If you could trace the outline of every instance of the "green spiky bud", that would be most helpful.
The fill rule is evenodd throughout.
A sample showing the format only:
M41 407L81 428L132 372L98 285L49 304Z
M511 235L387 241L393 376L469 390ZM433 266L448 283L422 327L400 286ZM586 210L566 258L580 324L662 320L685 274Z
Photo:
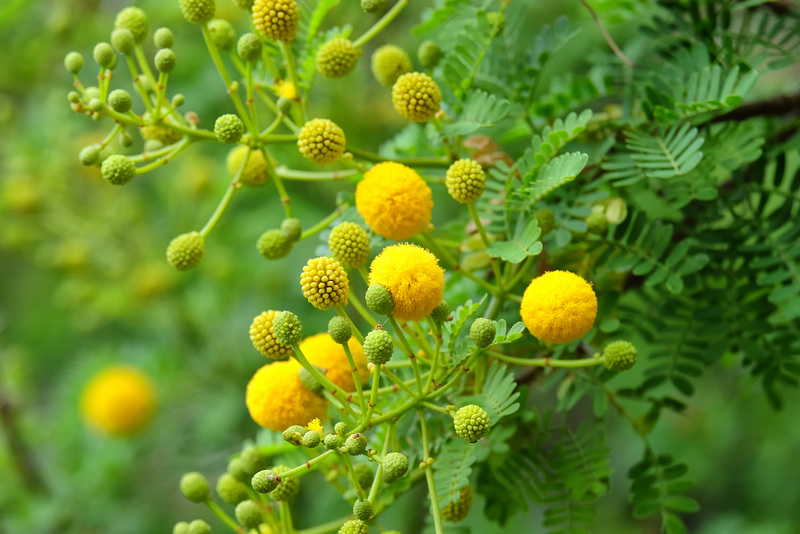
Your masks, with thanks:
M300 484L300 479L296 476L287 478L282 476L279 485L270 493L270 497L274 500L279 501L287 501L294 497L299 492ZM273 470L278 476L290 470L290 468L285 466L278 466L273 468Z
M183 521L176 523L173 527L172 534L189 534L190 523Z
M118 52L128 55L134 52L135 42L134 37L132 32L126 28L119 28L112 31L110 40L112 45Z
M411 72L412 68L411 60L406 52L398 46L389 44L379 47L373 54L371 60L371 69L374 76L378 82L390 88L401 75Z
M608 228L609 224L606 214L602 211L593 211L585 220L587 227L587 231L590 233L600 235L605 234Z
M346 434L348 430L347 424L343 422L337 422L334 427L334 431L338 437L344 437Z
M263 233L259 238L256 244L257 251L266 259L273 260L282 258L288 255L291 251L293 247L293 243L287 237L284 233L277 229L272 229Z
M418 59L423 66L428 69L433 69L438 64L442 57L442 50L435 42L428 40L421 43L417 51Z
M74 74L78 74L82 68L84 63L83 56L79 52L73 51L65 55L64 64L65 68L70 72Z
M81 98L79 94L75 91L70 91L67 96L68 96L68 101L71 103L76 104L81 101Z
M242 450L241 457L244 463L245 468L249 474L253 474L266 468L267 464L267 458L258 446L251 445Z
M365 295L365 301L368 308L375 313L382 315L390 315L394 308L394 300L391 294L387 288L380 284L373 284L368 289Z
M357 500L353 507L353 515L358 519L363 521L367 521L372 515L372 508L371 504L369 500Z
M251 62L256 61L261 56L262 44L259 38L254 33L244 33L239 39L237 43L237 53L244 61Z
M366 264L369 257L370 249L370 242L368 234L360 225L350 222L343 222L334 227L331 232L328 239L328 244L335 259L345 266L353 268L358 268Z
M248 499L247 487L242 482L238 480L232 475L226 472L221 475L217 480L216 487L216 493L223 501L231 505L235 505L247 499Z
M238 457L236 458L232 458L228 463L227 468L227 472L237 480L243 483L248 483L251 478L251 474L247 471L245 461Z
M93 57L96 63L102 67L107 68L111 68L115 61L115 52L111 45L105 42L101 42L96 45L93 51Z
M111 155L103 161L101 168L101 175L107 181L115 185L123 185L131 181L136 175L136 168L133 162L127 157L120 155Z
M407 473L409 466L409 460L405 455L399 452L393 452L387 454L383 459L382 464L383 480L388 483L393 482Z
M328 333L335 342L344 345L349 341L352 335L352 329L350 321L346 318L338 315L332 318L329 322L328 329Z
M323 445L325 449L329 450L333 450L338 449L340 445L339 441L340 437L335 434L331 433L331 434L326 435L323 441Z
M114 29L126 29L130 31L134 38L135 42L139 43L143 42L147 34L148 26L148 22L146 14L142 9L135 7L129 7L122 10L117 14L114 25Z
M174 95L171 101L171 103L172 107L177 108L183 105L185 101L185 97L183 94L177 93L179 94Z
M638 352L635 346L630 342L623 340L619 340L607 344L603 352L604 364L609 370L616 371L622 371L627 370L633 367L637 360Z
M258 472L252 477L251 484L254 490L259 493L266 494L271 492L278 486L281 481L280 476L272 470L263 470Z
M168 246L166 254L168 262L174 267L181 271L186 271L195 267L199 264L204 254L204 237L196 231L182 234L173 239Z
M474 497L474 494L471 486L467 485L459 490L459 499L458 503L452 501L442 508L440 514L442 519L455 523L455 522L459 522L466 518L471 508Z
M211 20L214 17L216 5L214 0L179 0L180 8L184 18L189 22L195 24L203 24Z
M484 348L492 344L496 335L496 325L492 320L485 318L479 318L472 322L470 329L470 338L477 347Z
M210 491L208 483L205 477L200 472L190 472L183 475L180 481L180 490L186 498L188 500L195 503L201 503L206 501L209 497Z
M283 345L290 346L299 342L302 334L302 326L300 320L294 313L287 311L283 311L275 315L273 323L273 330L276 340Z
M165 74L170 72L174 69L176 62L176 56L173 50L168 48L162 48L156 54L154 60L155 65L158 71Z
M286 441L294 445L301 445L303 437L307 429L299 425L293 425L288 428L282 432L282 438Z
M393 342L392 337L385 329L379 328L368 333L363 344L364 353L368 362L378 365L382 365L386 363L391 359L393 352Z
M93 98L87 103L87 107L92 111L97 112L101 111L103 107L103 105L100 99L98 98Z
M442 300L434 309L431 313L431 318L435 321L442 323L447 322L450 317L450 306L446 301Z
M90 145L85 147L80 151L79 156L79 160L83 166L89 166L94 165L98 163L100 159L101 149L99 145Z
M489 416L484 409L476 405L468 405L459 409L454 416L454 426L456 434L470 443L475 443L488 433L490 426Z
M359 519L355 519L346 521L340 528L337 534L369 534L370 531L367 523Z
M555 225L555 216L553 210L546 208L544 208L536 211L535 216L537 219L539 227L542 232L542 236L546 235L554 229Z
M368 488L372 485L374 478L374 474L372 470L368 465L364 464L356 464L354 467L354 475L359 484L361 488Z
M237 504L235 508L235 516L238 522L247 529L255 529L261 524L264 519L263 513L257 504L251 500L246 500Z
M319 164L328 164L333 163L339 159L345 151L346 139L343 130L335 123L327 119L314 119L307 122L299 132L297 144L299 152L309 161Z
M223 19L214 19L209 22L208 27L212 37L212 41L216 48L220 50L229 50L232 46L236 38L235 31L231 23Z
M238 142L244 133L245 129L244 123L237 115L231 114L224 114L217 118L215 122L214 131L216 138L220 141L227 144L234 144Z
M172 48L174 43L174 36L172 30L166 27L161 27L156 30L153 37L155 46L160 49L167 48Z
M289 241L293 243L298 241L302 234L302 226L300 220L296 218L288 218L283 220L280 227L280 231L284 234Z
M367 13L373 14L382 11L385 7L388 0L361 0L360 4L363 11Z
M189 534L210 534L211 528L209 524L203 520L197 519L192 521L189 525Z
M473 203L482 195L485 189L486 176L480 164L469 158L464 158L453 163L448 169L446 175L445 183L449 194L453 199L462 204Z
M126 113L132 108L132 99L130 94L126 91L122 89L117 89L108 94L108 105L115 111L119 113Z
M354 47L350 40L341 38L335 38L322 45L317 53L316 62L317 71L327 78L340 78L350 73L355 67L357 61L363 53L362 49Z
M342 448L344 453L354 456L363 455L367 448L368 442L367 438L362 433L355 433L348 437L347 438Z
M320 443L322 439L320 435L317 431L312 430L306 432L303 436L302 441L302 445L307 448L313 448L317 447Z

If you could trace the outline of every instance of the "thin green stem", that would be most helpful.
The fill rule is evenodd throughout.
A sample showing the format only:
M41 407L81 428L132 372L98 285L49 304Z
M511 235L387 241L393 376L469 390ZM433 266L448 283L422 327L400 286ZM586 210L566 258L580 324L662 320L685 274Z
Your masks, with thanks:
M369 275L364 265L360 265L357 269L360 275L366 284L369 286Z
M156 86L156 102L154 111L153 116L155 121L160 120L161 116L161 112L164 101L165 92L168 81L168 74L160 71L158 80Z
M535 256L529 256L522 264L519 269L511 278L508 282L506 286L508 290L512 290L525 274L530 267L532 262L535 260Z
M437 117L432 117L430 121L442 137L442 142L449 156L451 161L454 162L458 159L458 155L452 146L449 139L443 135L443 127L441 122Z
M425 392L429 392L431 389L433 380L434 380L439 362L442 342L442 336L439 327L433 319L429 316L425 318L434 336L434 345L433 356L431 362L431 368L425 388Z
M345 516L347 517L340 518L311 528L295 531L299 534L325 534L333 532L339 530L342 525L348 520L349 520L351 516Z
M297 343L292 344L295 357L302 366L313 376L316 381L324 387L327 391L333 395L340 395L344 405L348 408L352 416L357 418L356 414L348 404L346 404L347 392L332 382L313 365L308 360L305 356Z
M146 110L152 115L153 111L152 104L148 95L147 91L141 81L139 75L139 73L134 60L132 56L126 54L126 61L136 88L145 105Z
M443 530L438 501L433 474L432 466L428 464L425 468L425 472L431 503L431 508L436 534L443 534ZM422 434L423 456L423 461L427 461L430 456L430 452L427 423L426 423L424 410L420 408L419 411Z
M299 477L311 471L313 467L315 467L324 459L335 453L333 450L327 450L314 458L307 461L301 465L291 469L279 475L284 478L291 477Z
M366 426L375 426L371 420L371 419L377 404L378 391L380 386L380 380L381 366L375 364L373 372L373 379L370 397L368 404L368 410L363 424Z
M285 534L292 534L295 532L293 527L291 515L291 510L288 501L280 501L280 508L281 524Z
M469 202L467 205L468 210L472 218L475 223L484 245L487 250L490 245L490 241L473 202ZM497 258L490 257L490 262L499 288L502 292L502 278Z
M235 532L240 534L246 531L242 528L226 513L215 503L210 499L209 499L204 502L210 510L218 517L229 527Z
M419 397L419 394L414 392L406 383L386 367L385 366L382 371L391 381L408 394L412 397Z
M259 134L259 138L263 138L273 132L279 126L282 121L283 115L279 114L268 127ZM277 175L277 170L275 172Z
M341 456L348 470L348 475L352 485L355 490L356 494L358 500L365 500L367 499L361 486L356 476L352 463L348 454L343 454Z
M369 312L363 305L357 297L351 285L350 291L350 295L349 302L357 311L368 324L373 326L379 323Z
M403 164L410 167L445 168L450 166L450 161L437 158L415 157L417 158L386 158L378 154L350 146L345 149L353 154L353 155L365 160L373 162L380 162L391 161Z
M360 174L358 171L350 169L346 170L328 171L305 171L290 169L284 166L276 167L276 174L284 179L299 181L335 181L345 179Z
M561 360L549 358L523 358L508 356L499 352L490 349L486 351L492 357L505 362L519 365L545 367L573 368L588 367L596 365L602 365L605 361L604 357L594 358L588 358L572 360Z
M430 403L426 401L421 401L420 404L422 406L441 413L445 414L449 414L449 412L443 407Z
M418 395L422 395L424 391L420 373L416 360L416 356L409 344L402 330L394 318L390 314L389 321L392 326L395 333L400 340L404 348L411 363L418 389Z
M437 244L435 239L427 232L422 232L420 235L427 246L433 250L433 252L447 263L453 271L459 272L485 289L494 295L500 294L498 288L473 274L470 270L463 267L457 261L447 250Z
M321 220L316 224L307 230L303 231L299 239L302 240L306 239L318 233L328 227L336 218L340 216L343 211L350 207L350 204L344 203L336 208L333 212Z
M431 393L428 397L430 401L442 395L450 388L454 385L466 374L470 371L472 364L481 352L481 349L475 347L472 353L464 363L460 365L454 376L447 381L444 385L439 386L437 390Z
M343 343L342 346L351 369L356 390L361 414L366 414L366 405L363 393L360 376L359 372L347 343ZM355 326L351 324L354 330Z
M342 401L323 388L321 391L322 394L340 414L344 422L351 426L355 425L358 418L351 407L348 414L348 406Z
M240 165L234 178L229 185L227 189L214 212L200 232L204 238L210 233L221 218L229 205L235 191L240 188L239 180L243 171L246 166L250 156L250 151L248 151Z
M144 54L144 51L141 44L137 43L134 47L134 53L138 62L142 72L149 80L154 87L157 82L154 75Z
M384 29L392 20L394 20L410 1L411 0L399 0L390 10L369 29L351 44L358 49L368 42Z
M382 477L382 462L379 462L373 482L372 486L371 486L368 498L371 504L374 504ZM386 436L382 450L381 455L383 458L388 454L393 435L395 431L395 424L389 424L387 429Z
M337 304L333 307L339 315L347 319L351 323L353 333L363 346L364 341L364 337L358 329L356 328L354 323L342 306Z
M297 73L295 57L291 49L291 44L281 41L281 48L287 63L287 70L289 74L291 82L293 85L300 103L301 122L305 123L306 121L303 99L301 94L299 80Z
M257 132L259 130L257 110L255 106L254 93L253 68L253 62L247 62L245 67L246 87L246 102L249 112L250 119L253 126L253 130ZM275 123L275 129L280 122L279 117ZM267 133L271 133L272 129L268 129Z
M191 144L191 140L189 138L185 138L170 148L172 149L165 155L146 165L136 168L136 174L139 175L144 174L167 164L178 154L187 148Z
M427 339L428 334L423 330L421 323L417 322L413 322L413 331L417 333L411 337L414 337L416 343L419 345L429 358L432 358L434 351Z

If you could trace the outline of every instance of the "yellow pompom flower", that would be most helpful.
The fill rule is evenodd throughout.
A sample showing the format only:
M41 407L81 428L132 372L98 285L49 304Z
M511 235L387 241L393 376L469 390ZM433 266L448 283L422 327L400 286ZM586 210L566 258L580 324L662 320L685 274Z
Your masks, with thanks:
M331 258L325 257L318 257L309 260L303 270L300 282L304 295L313 306L323 311L327 310L338 304L344 305L348 304L349 278L339 262Z
M277 360L282 360L294 353L291 347L280 344L276 339L273 330L273 323L275 316L279 312L272 310L268 310L255 317L250 327L249 334L254 347L265 357Z
M383 162L376 165L364 174L364 178L358 185L356 191L356 207L372 230L384 237L398 241L410 238L426 229L430 223L433 205L431 189L414 170L401 164L393 162Z
M326 377L345 391L355 391L355 386L351 369L342 345L335 342L328 333L319 333L303 340L299 345L302 352L313 365L327 370ZM370 374L367 368L367 361L362 346L354 337L348 341L348 347L352 355L362 383L368 379Z
M246 404L253 420L261 426L280 432L293 425L303 425L313 419L325 420L328 404L326 400L308 390L302 383L298 375L302 365L293 359L268 364L259 369L249 382L246 392Z
M310 431L315 431L323 438L323 425L319 418L315 418L311 420L305 428Z
M139 370L125 365L116 365L104 369L95 375L84 388L81 398L81 411L84 419L89 425L106 434L114 436L128 436L138 433L150 420L155 407L155 391L149 378Z
M294 85L291 81L282 81L275 85L275 93L278 97L293 100L297 98L297 93L296 89Z
M520 313L524 323L533 336L541 340L550 343L567 343L582 337L591 329L597 314L597 298L590 284L578 275L567 271L550 271L532 280L523 296Z
M442 301L444 286L444 270L439 266L437 258L427 250L414 244L396 244L386 248L373 261L370 267L369 284L381 284L390 292L395 304L392 315L395 319L402 321L423 320Z
M288 43L296 38L299 24L299 9L296 0L255 0L252 9L253 24L258 33L271 40Z

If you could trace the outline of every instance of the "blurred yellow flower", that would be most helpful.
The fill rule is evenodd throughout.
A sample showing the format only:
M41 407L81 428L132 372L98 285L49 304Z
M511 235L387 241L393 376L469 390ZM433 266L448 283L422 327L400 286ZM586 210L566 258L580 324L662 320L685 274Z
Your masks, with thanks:
M334 341L328 333L321 333L304 339L299 345L301 350L306 357L313 365L327 370L326 377L345 391L355 391L355 387L352 372L342 346ZM367 363L362 346L354 337L348 341L348 345L359 373L362 383L368 379L370 374L367 368Z
M590 284L576 274L566 271L550 271L532 280L523 296L520 313L524 323L533 336L541 340L550 343L568 343L583 336L592 328L597 312L597 298Z
M392 315L397 321L423 320L442 301L444 285L444 270L439 266L437 257L424 248L411 244L397 244L385 248L382 253L373 260L369 276L369 284L381 284L391 293L395 304Z
M297 93L294 84L290 81L282 81L277 84L275 88L275 92L278 97L293 100L297 97Z
M137 369L123 365L115 365L104 369L92 377L85 387L81 397L81 410L84 420L92 427L106 434L114 436L131 436L142 430L151 419L155 406L155 392L149 377Z

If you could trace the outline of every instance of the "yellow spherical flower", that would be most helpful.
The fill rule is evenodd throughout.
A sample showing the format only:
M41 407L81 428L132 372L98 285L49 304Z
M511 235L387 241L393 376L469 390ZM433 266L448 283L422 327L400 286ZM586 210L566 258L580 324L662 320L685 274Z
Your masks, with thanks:
M316 418L325 421L328 404L326 400L308 390L302 383L298 375L301 366L295 359L270 363L259 369L249 382L246 392L246 404L253 420L261 426L277 431L282 431L293 425L303 425Z
M422 320L442 301L444 286L444 270L439 266L437 258L427 250L414 244L397 244L385 248L382 253L373 260L369 276L369 284L380 284L387 288L393 298L395 305L391 315L399 321Z
M139 370L125 365L116 365L104 369L94 376L84 388L81 399L81 409L84 420L93 427L108 435L117 436L127 436L132 435L143 429L150 420L155 407L155 391L149 378Z
M344 131L335 123L327 119L314 119L307 122L299 132L297 144L301 154L310 161L320 164L328 164L333 163L339 159L345 151L346 141Z
M268 310L255 317L250 327L250 338L255 348L264 356L272 359L281 360L286 358L292 354L293 350L291 347L280 344L276 339L273 330L273 320L278 312L273 310Z
M255 0L252 10L253 23L258 33L271 40L288 43L296 38L299 24L299 9L295 0Z
M356 207L367 223L375 232L389 239L398 240L407 239L425 230L430 223L433 205L431 189L414 170L401 164L393 162L381 162L364 174L364 178L358 185L356 191Z
M345 391L356 391L350 366L342 346L334 341L328 333L320 333L303 340L299 345L302 352L313 365L327 370L326 377ZM370 374L367 368L367 363L362 346L354 337L348 341L348 347L352 355L362 383L368 379Z
M271 177L269 173L269 167L262 151L260 150L250 150L247 146L239 145L231 150L226 159L226 168L231 176L235 176L249 151L250 154L245 167L242 171L239 181L244 184L250 186L259 186L268 183ZM270 163L275 164L270 154Z
M309 260L303 270L300 282L304 295L313 306L323 311L327 310L338 304L346 305L348 301L349 281L346 273L338 261L327 257L318 257Z
M597 312L597 298L590 284L576 274L566 271L550 271L532 280L523 296L520 313L524 323L533 336L541 340L550 343L568 343L583 336L592 328Z
M388 44L380 47L373 53L371 61L371 66L373 74L378 82L385 86L390 87L395 83L398 77L411 71L412 67L411 61L407 53L401 48L395 45Z
M276 95L281 98L285 98L290 100L294 100L297 96L297 92L294 84L290 81L281 81L276 85L275 90Z

